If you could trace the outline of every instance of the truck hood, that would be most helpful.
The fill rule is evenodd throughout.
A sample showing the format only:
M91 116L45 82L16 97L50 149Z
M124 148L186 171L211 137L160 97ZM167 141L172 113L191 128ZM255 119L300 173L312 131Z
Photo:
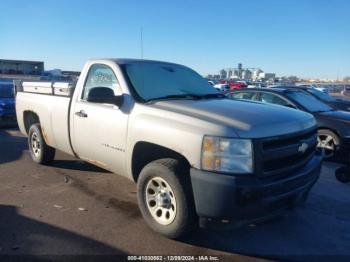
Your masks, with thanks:
M7 109L14 109L15 107L15 102L14 98L0 98L0 108Z
M196 119L213 123L226 127L230 127L240 138L260 138L286 134L301 131L316 126L316 121L312 115L299 110L291 109L286 107L266 104L256 102L240 101L228 99L210 99L206 100L182 100L160 101L154 103L153 107L164 110L186 115L192 117L196 122Z

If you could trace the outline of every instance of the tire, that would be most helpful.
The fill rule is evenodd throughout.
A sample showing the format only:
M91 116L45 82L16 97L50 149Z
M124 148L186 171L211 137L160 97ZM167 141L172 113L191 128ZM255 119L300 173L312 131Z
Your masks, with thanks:
M335 133L330 130L326 129L319 129L318 132L318 148L321 149L322 155L325 160L329 160L334 159L335 153L336 150L339 145L340 141L339 137Z
M50 163L54 160L55 154L55 149L47 145L43 137L40 126L39 124L34 124L30 127L28 135L28 144L31 157L33 161L39 164L46 164Z
M341 167L336 170L335 175L338 181L343 182L341 183L346 183L350 182L350 167Z
M138 201L142 215L146 222L154 231L163 235L169 238L176 239L184 236L188 234L198 227L198 218L195 209L188 167L186 169L178 160L172 159L160 159L147 164L142 170L137 181Z

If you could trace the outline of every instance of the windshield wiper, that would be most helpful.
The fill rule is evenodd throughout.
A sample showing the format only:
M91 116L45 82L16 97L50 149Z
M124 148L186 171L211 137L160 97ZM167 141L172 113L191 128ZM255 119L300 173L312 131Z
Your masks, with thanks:
M169 95L162 97L155 98L149 99L145 102L147 102L158 100L175 99L191 99L189 100L196 99L201 99L220 98L226 98L226 96L222 94L218 93L214 93L216 94L207 94L203 95L195 94L183 94L173 95Z
M335 109L332 109L328 110L319 110L313 112L315 113L323 113L327 112L336 111Z
M203 99L216 98L227 98L224 94L218 93L213 93L215 94L211 94L199 95L199 97Z
M199 95L191 94L179 94L177 95L169 95L162 97L152 98L147 100L146 102L148 102L158 100L175 99L200 99L200 97Z

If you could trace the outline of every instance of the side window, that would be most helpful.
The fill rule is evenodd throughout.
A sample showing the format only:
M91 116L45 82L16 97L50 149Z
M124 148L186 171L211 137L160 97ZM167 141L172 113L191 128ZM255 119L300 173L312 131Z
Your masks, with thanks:
M292 106L288 101L274 94L270 93L261 93L261 94L260 98L261 102L265 103L269 103L274 104L285 106Z
M97 87L105 87L109 88L113 90L115 95L120 95L121 91L121 89L118 81L112 69L108 66L100 64L96 64L96 65L91 66L85 83L83 92L81 97L83 100L87 100L87 97L91 89Z
M238 92L236 93L232 93L230 94L230 98L244 100L255 100L255 92Z

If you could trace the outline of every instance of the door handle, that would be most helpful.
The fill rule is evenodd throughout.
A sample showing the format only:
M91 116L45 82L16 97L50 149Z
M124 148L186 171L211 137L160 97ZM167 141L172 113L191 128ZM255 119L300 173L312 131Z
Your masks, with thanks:
M75 112L75 115L79 117L86 118L89 116L84 112L86 111L82 110L78 111L80 112Z

